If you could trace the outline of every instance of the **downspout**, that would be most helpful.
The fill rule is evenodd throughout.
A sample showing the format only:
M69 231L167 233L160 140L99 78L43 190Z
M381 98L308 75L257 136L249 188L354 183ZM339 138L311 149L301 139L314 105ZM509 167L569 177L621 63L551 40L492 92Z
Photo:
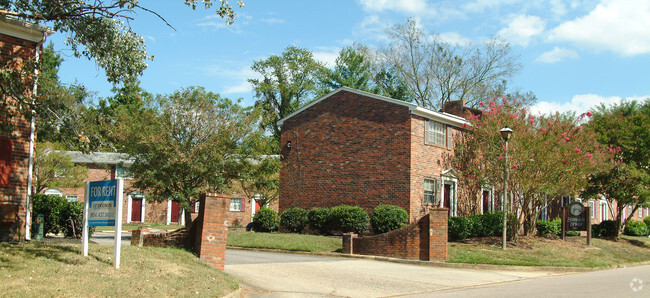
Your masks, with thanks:
M30 241L31 239L31 207L31 198L33 190L33 181L34 159L35 133L35 112L32 108L31 113L30 129L29 148L29 155L28 176L26 206L25 240ZM32 107L35 103L35 97L37 96L38 86L38 78L39 72L38 68L35 68L34 73L34 81L32 93ZM36 44L35 51L35 62L38 63L40 59L40 50L47 37L47 32L43 32L43 37L41 41Z

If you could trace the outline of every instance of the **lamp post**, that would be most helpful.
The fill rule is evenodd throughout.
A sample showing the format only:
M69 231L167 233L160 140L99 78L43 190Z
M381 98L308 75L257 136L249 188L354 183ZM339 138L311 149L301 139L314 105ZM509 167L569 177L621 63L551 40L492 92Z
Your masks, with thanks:
M508 190L507 184L508 178L508 144L509 140L512 136L513 130L507 126L500 130L500 134L505 142L505 151L504 174L504 194L502 198L503 219L502 242L502 246L503 250L506 250L507 228L507 210L506 206Z

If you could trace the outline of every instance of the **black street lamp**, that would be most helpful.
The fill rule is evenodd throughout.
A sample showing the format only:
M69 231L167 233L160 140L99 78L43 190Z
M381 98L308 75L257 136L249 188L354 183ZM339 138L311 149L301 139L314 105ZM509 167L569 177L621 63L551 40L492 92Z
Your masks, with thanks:
M508 190L507 184L508 178L508 143L514 131L507 126L500 130L500 134L505 142L505 151L504 174L504 194L502 198L503 219L502 242L502 246L503 250L506 250L507 228L507 210L506 206Z

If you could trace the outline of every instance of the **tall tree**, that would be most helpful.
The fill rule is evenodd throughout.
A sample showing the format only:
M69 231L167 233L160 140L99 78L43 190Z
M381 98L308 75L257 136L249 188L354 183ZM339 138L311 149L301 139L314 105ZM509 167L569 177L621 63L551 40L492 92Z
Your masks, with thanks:
M87 174L87 169L85 166L75 165L70 156L65 155L61 150L63 147L59 145L51 143L38 143L36 147L36 151L34 163L36 169L35 174L34 190L36 194L48 188L68 188L81 187L85 181Z
M258 204L262 207L266 206L278 199L279 181L279 172L281 167L281 163L279 155L271 155L268 153L274 151L274 144L272 137L264 135L262 130L252 134L246 143L242 144L243 149L240 157L235 162L235 169L233 178L237 180L242 191L249 198L255 198Z
M460 43L454 44L444 41L437 35L431 35L419 26L416 20L410 19L404 24L398 24L387 30L390 42L382 52L384 56L383 61L390 68L394 68L408 87L409 92L417 104L427 108L440 109L445 102L462 99L470 106L477 107L478 103L489 95L497 85L517 72L520 66L517 61L517 57L512 54L510 45L496 38L490 40L481 44L469 43Z
M323 88L320 93L323 95L340 87L345 86L359 90L371 92L372 86L371 87L372 80L371 65L365 56L355 50L354 47L349 46L342 49L337 58L333 69L326 69L322 78L321 81Z
M153 13L170 26L162 17L154 11L140 5L139 0L12 0L1 0L0 5L0 14L50 26L56 31L67 34L67 43L71 48L75 56L94 60L105 71L108 82L117 83L140 76L147 66L146 60L154 58L146 53L144 39L131 29L129 22L139 12ZM27 97L35 69L39 69L39 64L36 60L23 61L22 67L18 69L5 65L0 66L0 95L10 97L17 101L17 108L31 118L31 111L36 110L31 97ZM216 13L230 24L237 19L232 7L227 0L220 0ZM0 129L6 131L14 129L9 122L3 121L0 125ZM185 4L195 9L199 0L184 0ZM214 5L212 0L202 0L201 3L206 9ZM9 114L4 110L0 110L0 117ZM244 5L242 1L238 1L240 8Z
M280 129L277 125L277 121L289 115L314 97L318 90L318 79L324 70L324 66L313 58L313 54L308 50L289 45L281 55L273 55L266 59L255 61L251 68L261 75L261 79L249 79L256 93L257 100L255 105L261 108L264 112L261 124L263 128L272 134L278 143L280 138Z
M126 152L134 156L135 160L130 169L134 173L135 187L145 190L156 200L164 200L171 199L178 202L188 211L190 207L190 199L194 199L204 192L220 192L229 184L237 159L241 157L242 144L246 144L248 139L255 131L258 124L259 115L251 108L243 108L240 104L198 87L190 87L166 96L160 96L156 99L157 109L147 112L149 117L140 117L130 122L118 122L118 134ZM190 211L186 213L186 224L191 224Z
M522 232L527 235L535 233L535 223L542 209L558 197L565 195L578 195L587 184L587 176L598 168L607 168L607 159L610 153L607 148L596 141L596 132L583 122L585 116L579 117L569 114L533 115L518 102L504 98L500 104L495 101L478 104L485 110L481 116L468 116L470 125L465 128L469 131L457 139L454 157L450 164L461 173L461 182L474 187L475 193L479 192L481 186L490 186L503 190L504 152L504 143L498 131L508 125L514 132L508 148L508 166L510 173L508 187L510 194L515 194L518 199L513 201L512 210L518 212L523 226Z
M595 198L603 196L609 203L610 210L618 228L619 234L624 230L626 224L638 209L650 206L650 98L641 103L634 101L629 101L609 106L602 104L593 111L593 119L590 124L599 134L598 141L604 145L609 146L613 154L611 161L612 167L608 169L602 169L590 175L589 184L583 194ZM632 206L632 212L625 213L624 209Z

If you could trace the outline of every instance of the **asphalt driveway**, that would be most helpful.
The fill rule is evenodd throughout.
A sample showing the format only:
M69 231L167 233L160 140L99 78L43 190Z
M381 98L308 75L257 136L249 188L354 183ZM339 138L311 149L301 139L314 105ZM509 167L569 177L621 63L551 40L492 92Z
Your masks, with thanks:
M520 271L478 270L422 266L353 258L331 257L227 249L225 272L239 278L243 283L245 288L244 293L249 297L306 297L335 296L358 297L379 297L409 295L429 295L437 292L543 277L557 275L557 273L540 271Z

